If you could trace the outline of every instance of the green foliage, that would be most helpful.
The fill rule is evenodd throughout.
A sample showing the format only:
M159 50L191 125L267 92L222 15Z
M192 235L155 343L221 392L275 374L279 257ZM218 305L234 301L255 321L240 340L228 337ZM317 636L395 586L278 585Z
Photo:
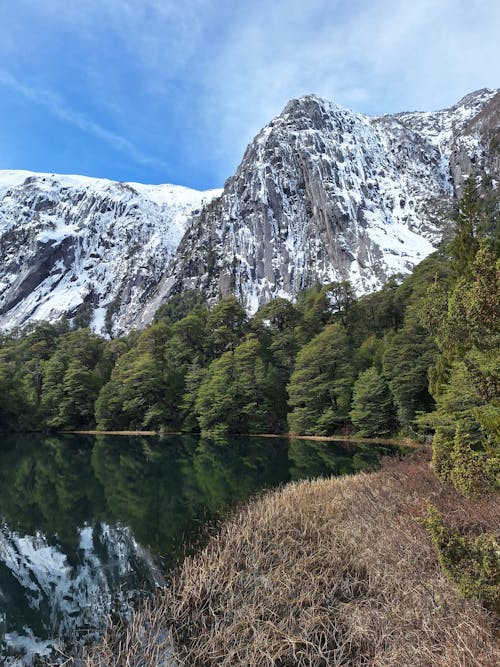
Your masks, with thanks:
M447 303L437 329L436 342L442 352L430 373L431 387L436 400L436 411L427 419L436 429L433 450L433 463L436 473L442 481L453 485L464 494L474 496L491 493L497 488L498 466L500 447L500 369L498 351L500 347L500 296L499 261L489 242L479 237L472 253L458 252L457 248L462 248L462 240L453 246L455 271L461 266L462 276L455 272L453 285L448 295ZM469 219L467 225L477 237L478 223L472 224ZM473 214L469 205L469 218Z
M203 292L196 290L187 290L179 294L172 295L167 302L161 305L156 312L154 318L154 323L162 322L166 324L173 324L184 318L198 306L203 306L205 303L205 298Z
M106 364L102 364L104 340L86 329L79 329L65 334L59 338L54 352L43 366L41 405L47 427L55 429L69 429L94 426L93 404L103 383L107 378Z
M366 437L374 436L381 437L390 435L394 430L396 421L395 416L395 410L389 388L385 379L375 368L371 367L359 375L354 385L352 405L350 416L359 436Z
M102 389L96 402L95 409L98 428L103 430L122 429L139 429L146 426L159 425L163 416L163 410L164 406L162 402L164 388L160 369L151 351L142 352L134 349L121 357L114 368L110 381Z
M478 233L480 225L480 208L477 188L474 179L471 177L466 181L459 207L454 236L449 245L449 250L451 257L451 262L450 266L452 275L455 279L460 278L470 279L470 269L476 254L479 247L478 237Z
M327 327L300 350L297 356L295 368L288 387L290 408L289 423L291 431L297 434L315 434L328 435L347 423L351 400L351 393L354 377L350 361L351 353L348 336L344 328L338 324L327 325Z
M232 297L221 300L209 311L207 319L207 335L206 346L208 357L214 359L218 357L227 351L233 350L243 339L247 329L247 315L241 303L236 298Z
M437 355L437 348L432 338L417 321L411 309L407 312L404 327L388 340L383 360L384 375L388 378L388 382L397 411L398 420L403 429L411 430L417 412L427 412L432 409L434 402L428 391L428 369L433 363Z
M450 453L450 482L465 495L470 497L482 495L500 490L500 458L497 454L490 455L483 449L475 450L461 424L457 424L452 449Z
M299 345L304 345L320 332L327 323L331 321L332 311L332 306L327 295L325 286L317 284L312 287L300 292L297 298L296 306L300 314L300 320L296 328L296 334Z
M265 349L254 335L250 335L247 340L232 351L226 352L209 366L201 384L195 404L195 410L202 433L244 433L278 431L282 428L286 413L286 401L283 387L279 382L279 376Z
M462 535L459 531L449 529L445 524L441 515L433 505L429 505L426 523L439 557L440 562L446 574L456 585L461 595L465 597L478 599L487 607L498 612L500 608L500 546L493 534L483 534L477 537Z

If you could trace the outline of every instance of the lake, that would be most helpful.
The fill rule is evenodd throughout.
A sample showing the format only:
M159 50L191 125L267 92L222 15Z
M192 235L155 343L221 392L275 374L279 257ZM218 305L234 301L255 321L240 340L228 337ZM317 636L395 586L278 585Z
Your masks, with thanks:
M397 452L399 448L362 443L345 443L277 438L231 438L214 440L189 436L148 437L110 436L45 436L31 435L0 435L0 663L6 665L36 665L35 655L48 656L54 647L98 636L108 617L126 616L141 597L165 583L165 575L183 556L199 547L220 518L236 505L261 490L304 478L349 474L377 467L382 455Z

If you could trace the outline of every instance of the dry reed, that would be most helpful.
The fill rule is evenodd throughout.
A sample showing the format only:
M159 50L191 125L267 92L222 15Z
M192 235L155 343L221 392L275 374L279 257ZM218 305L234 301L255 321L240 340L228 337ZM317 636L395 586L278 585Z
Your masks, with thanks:
M128 627L112 628L95 649L80 662L88 667L119 666L142 667L172 664L189 667L300 667L304 666L437 667L489 667L500 662L500 654L494 635L492 617L476 602L462 600L442 572L422 519L429 500L465 530L480 519L483 528L498 527L500 514L497 501L464 504L440 486L425 460L407 460L389 463L378 473L294 483L249 503L228 521L200 554L186 560L163 595L152 604L147 604ZM173 659L168 657L169 646L173 646Z

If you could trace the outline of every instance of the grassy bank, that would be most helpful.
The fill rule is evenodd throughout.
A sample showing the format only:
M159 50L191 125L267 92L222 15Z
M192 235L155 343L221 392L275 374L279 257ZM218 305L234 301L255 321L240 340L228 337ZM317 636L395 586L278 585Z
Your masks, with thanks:
M500 655L493 633L493 618L476 602L461 599L443 573L423 522L428 501L436 505L451 524L465 530L480 527L492 531L499 527L500 511L498 500L467 501L442 488L422 457L387 463L382 471L350 477L294 483L256 499L234 515L198 556L186 560L167 591L158 599L147 605L126 628L112 628L85 662L88 667L116 665L163 665L171 641L176 664L190 666L365 666L459 667L496 665Z

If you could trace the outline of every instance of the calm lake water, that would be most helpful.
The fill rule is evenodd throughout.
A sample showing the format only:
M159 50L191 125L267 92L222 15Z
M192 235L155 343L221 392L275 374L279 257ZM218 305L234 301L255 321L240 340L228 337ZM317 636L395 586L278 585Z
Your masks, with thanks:
M164 573L206 538L208 526L212 526L234 505L263 489L298 479L347 474L377 467L381 456L399 450L389 446L262 438L233 438L215 441L190 436L175 437L75 436L0 435L0 665L31 665L36 654L47 655L58 641L72 643L100 631L108 616L129 613L140 596L164 583Z

